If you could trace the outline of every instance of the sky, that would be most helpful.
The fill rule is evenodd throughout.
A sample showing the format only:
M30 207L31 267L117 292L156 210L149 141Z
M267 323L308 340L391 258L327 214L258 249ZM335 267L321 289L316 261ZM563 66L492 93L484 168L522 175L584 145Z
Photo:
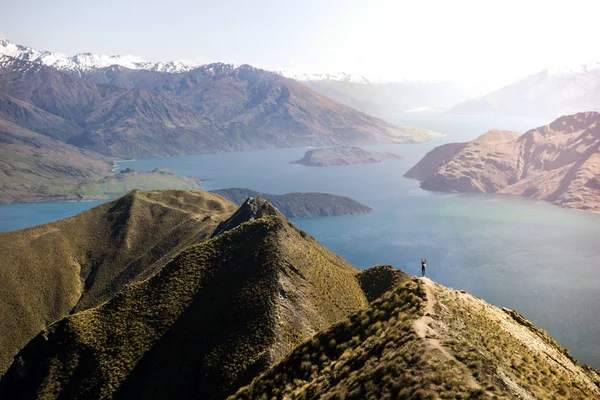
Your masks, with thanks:
M342 71L362 74L368 77L395 80L407 79L466 82L498 87L548 67L579 64L600 60L597 29L600 1L560 1L512 0L494 1L368 0L303 0L201 1L183 0L118 0L78 1L66 0L0 0L0 36L29 47L72 55L81 52L137 55L149 61L193 59L203 62L219 61L249 64L271 70L288 70L325 73Z

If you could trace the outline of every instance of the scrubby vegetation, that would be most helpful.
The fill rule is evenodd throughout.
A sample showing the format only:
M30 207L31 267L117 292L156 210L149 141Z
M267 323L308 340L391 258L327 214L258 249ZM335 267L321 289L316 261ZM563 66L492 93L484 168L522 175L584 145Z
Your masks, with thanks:
M189 247L148 279L128 286L119 294L98 307L77 313L56 323L39 335L21 351L0 385L0 395L11 396L18 393L25 397L65 398L221 398L233 392L285 355L300 342L354 312L367 306L367 301L354 276L357 270L319 245L312 237L296 229L271 206L272 211L261 217L237 223L208 241ZM257 207L250 203L248 207L268 209L268 202Z
M217 195L196 191L141 192L135 191L115 201L103 204L67 219L18 231L0 233L0 255L2 262L0 273L0 374L4 372L15 354L35 335L50 324L70 313L96 306L119 292L127 283L147 277L188 245L208 238L219 222L227 217L238 207Z
M583 368L574 363L568 353L542 332L510 317L500 310L467 294L437 285L426 279L413 278L374 300L369 308L354 315L298 346L290 355L229 399L481 399L485 398L508 399L587 399L600 397L598 372L588 367Z
M367 299L371 302L402 282L411 278L403 271L394 269L391 265L377 265L362 271L357 275L357 278L363 291L367 297Z
M414 321L422 315L425 293L418 281L413 279L404 283L373 302L370 308L353 315L347 320L337 324L300 345L283 361L258 378L249 386L240 390L233 398L240 399L296 398L303 399L373 399L392 398L413 399L478 397L480 394L461 385L460 376L449 363L432 363L423 343L419 339L413 328Z

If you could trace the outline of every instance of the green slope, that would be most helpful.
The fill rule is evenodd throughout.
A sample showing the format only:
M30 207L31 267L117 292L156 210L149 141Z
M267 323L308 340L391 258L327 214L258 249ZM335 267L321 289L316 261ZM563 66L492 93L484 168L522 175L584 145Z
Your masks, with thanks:
M219 231L213 239L190 247L174 258L149 279L125 287L120 294L98 307L77 313L52 325L34 339L21 351L0 385L0 395L27 398L221 398L247 383L258 373L285 356L300 342L354 312L367 306L367 301L355 276L356 269L318 244L312 237L297 229L267 203L254 200L246 203Z
M208 238L219 222L229 216L237 208L234 204L216 195L198 191L141 192L135 191L115 201L103 204L70 218L18 231L0 233L0 374L7 368L13 357L28 341L48 325L72 312L96 306L120 291L125 284L144 278L166 262L177 252L191 244Z

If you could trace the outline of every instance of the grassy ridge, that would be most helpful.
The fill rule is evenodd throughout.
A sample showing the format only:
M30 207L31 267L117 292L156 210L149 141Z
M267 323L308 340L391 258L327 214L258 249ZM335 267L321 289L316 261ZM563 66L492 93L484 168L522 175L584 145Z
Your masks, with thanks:
M473 399L481 398L510 399L590 399L600 397L600 373L589 367L578 365L568 352L519 314L509 310L503 311L461 291L449 289L425 279L412 278L373 301L368 309L359 312L300 345L283 360L236 393L231 399Z
M51 323L72 312L96 306L120 291L125 284L146 277L169 260L176 253L191 244L208 238L218 223L227 217L236 208L234 204L216 195L197 191L143 192L137 190L118 200L100 205L70 218L18 231L0 233L0 256L2 260L0 276L0 373L4 372L12 358L32 337Z
M223 398L283 357L300 342L348 315L368 305L355 277L357 270L342 259L320 246L313 238L297 229L271 207L271 211L262 209L265 216L238 223L208 241L187 248L148 279L126 287L119 294L100 306L77 313L56 323L39 335L22 350L0 385L0 395L10 396L19 393L24 397L129 398L135 397L168 398ZM256 209L270 207L267 202Z

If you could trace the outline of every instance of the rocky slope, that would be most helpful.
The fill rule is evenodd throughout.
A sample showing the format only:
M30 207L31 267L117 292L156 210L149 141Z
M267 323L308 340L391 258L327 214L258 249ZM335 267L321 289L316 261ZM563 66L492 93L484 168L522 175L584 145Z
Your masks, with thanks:
M522 79L512 84L499 89L485 96L464 102L454 106L449 112L457 114L483 114L533 116L555 118L562 115L591 110L600 110L600 64L591 64L573 68L564 68L556 70L545 70Z
M97 307L76 313L51 325L30 342L19 354L0 384L0 396L60 398L222 398L248 382L258 373L287 355L297 344L330 325L367 306L367 301L355 276L358 271L342 259L319 245L312 237L297 229L269 204L260 199L250 199L227 221L220 225L212 239L186 248L148 279L125 287L119 294Z
M405 174L406 177L420 180L422 188L430 190L468 192L496 192L504 194L518 195L548 201L561 206L600 213L600 112L586 112L559 118L549 125L530 130L524 134L502 131L491 131L470 142L443 145L433 150Z
M471 295L436 284L426 278L408 280L387 292L364 310L305 341L283 360L237 393L231 399L283 398L298 399L365 399L369 398L422 399L454 398L471 399L527 399L544 398L567 399L587 399L600 397L600 374L591 368L578 365L566 350L515 311L497 308Z
M401 159L399 155L389 152L384 153L367 151L358 147L337 147L333 148L328 148L308 150L302 159L294 161L291 163L315 167L321 167L347 165L366 163L376 163L388 160Z
M273 204L283 215L289 218L305 218L317 216L325 216L370 213L374 210L350 198L326 193L292 193L280 195L267 194L248 189L237 188L213 190L212 191L240 205L249 197L261 197Z
M146 277L187 246L209 237L219 223L228 217L238 207L217 195L198 191L145 192L135 191L117 200L103 204L70 218L18 231L0 233L0 256L2 263L0 270L0 374L4 372L12 358L30 339L51 323L71 313L97 306L117 293L127 284Z

